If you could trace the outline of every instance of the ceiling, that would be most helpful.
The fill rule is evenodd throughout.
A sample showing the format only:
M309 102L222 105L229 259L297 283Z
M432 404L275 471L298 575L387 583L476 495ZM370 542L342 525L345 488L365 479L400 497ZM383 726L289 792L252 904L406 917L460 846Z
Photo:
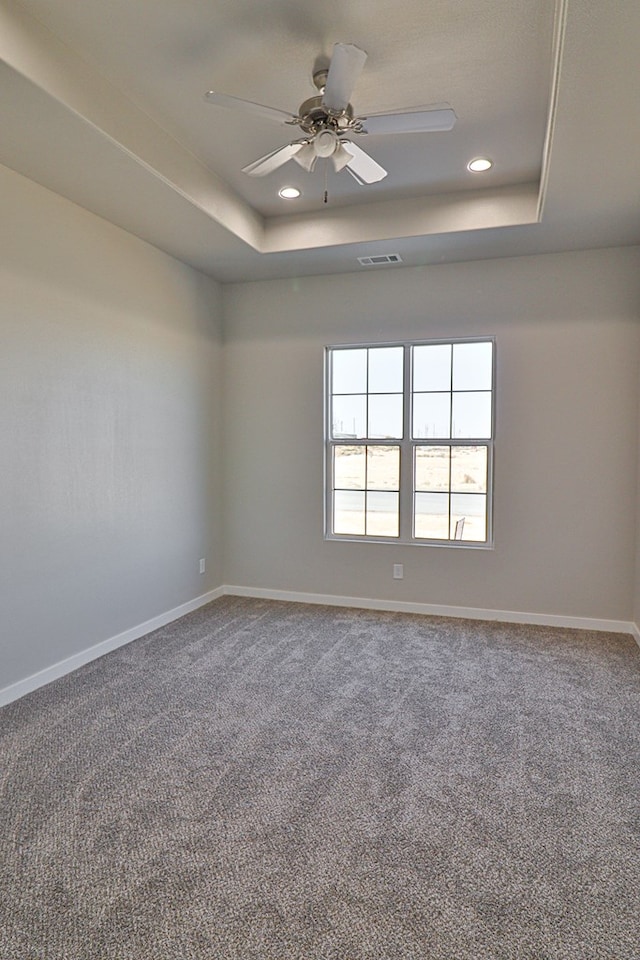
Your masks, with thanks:
M393 253L410 265L593 247L640 243L640 98L637 94L637 61L640 50L640 4L633 0L485 0L219 0L18 0L0 0L0 162L221 280L226 281L360 270L357 257ZM365 137L358 143L390 172L381 182L365 186L320 160L311 175L293 162L262 178L242 174L243 166L299 137L300 130L205 103L203 93L210 89L296 113L301 102L314 94L313 66L330 57L334 42L353 42L369 54L351 99L357 116L450 103L458 117L453 131ZM479 155L493 159L493 169L481 175L468 172L467 161ZM288 183L303 191L299 200L282 201L277 190Z

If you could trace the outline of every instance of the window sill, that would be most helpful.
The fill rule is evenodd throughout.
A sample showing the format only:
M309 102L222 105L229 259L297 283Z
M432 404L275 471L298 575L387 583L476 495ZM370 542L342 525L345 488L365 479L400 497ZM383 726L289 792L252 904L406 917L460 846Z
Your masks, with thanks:
M479 550L494 550L494 542L455 541L451 540L403 540L399 538L392 538L370 537L351 535L342 535L324 534L324 540L330 542L338 542L368 544L382 544L403 547L429 547Z

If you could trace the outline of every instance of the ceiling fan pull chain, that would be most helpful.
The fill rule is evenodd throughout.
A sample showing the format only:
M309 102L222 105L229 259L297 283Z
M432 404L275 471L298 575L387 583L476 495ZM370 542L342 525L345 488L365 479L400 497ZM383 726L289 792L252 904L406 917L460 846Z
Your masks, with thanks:
M328 202L328 160L325 160L324 166L325 180L325 185L323 201L326 205Z

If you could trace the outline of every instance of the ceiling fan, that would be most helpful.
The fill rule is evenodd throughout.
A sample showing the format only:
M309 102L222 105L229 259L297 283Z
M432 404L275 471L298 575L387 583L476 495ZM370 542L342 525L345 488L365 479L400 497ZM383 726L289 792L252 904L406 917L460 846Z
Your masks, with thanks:
M353 90L367 58L367 53L353 44L335 43L329 68L317 70L312 77L319 94L304 101L295 114L209 90L204 97L210 103L287 125L300 126L304 136L266 155L244 167L243 172L252 177L265 176L292 159L309 172L313 171L318 158L331 158L336 173L345 168L359 184L374 184L387 176L387 171L352 140L352 136L449 131L457 121L454 110L446 105L419 110L407 110L381 114L355 115L350 100Z

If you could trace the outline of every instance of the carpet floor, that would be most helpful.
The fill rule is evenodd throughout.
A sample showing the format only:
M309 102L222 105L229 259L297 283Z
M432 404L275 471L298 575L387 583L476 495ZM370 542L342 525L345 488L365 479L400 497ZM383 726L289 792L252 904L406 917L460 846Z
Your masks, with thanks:
M0 710L0 956L6 960L441 960L639 960L640 944L640 651L630 636L225 597L42 688Z

